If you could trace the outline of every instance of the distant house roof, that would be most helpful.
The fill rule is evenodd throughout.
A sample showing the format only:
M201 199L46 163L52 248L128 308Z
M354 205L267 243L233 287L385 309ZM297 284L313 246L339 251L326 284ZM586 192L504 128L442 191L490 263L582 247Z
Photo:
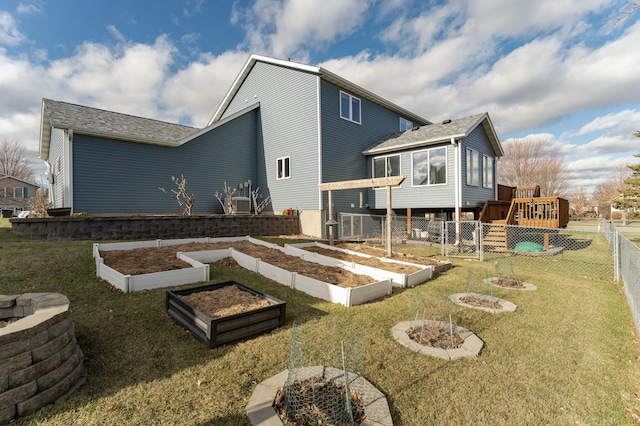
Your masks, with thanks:
M0 184L2 184L2 182L1 181L5 179L9 179L17 181L31 186L36 188L40 188L37 184L27 181L26 180L17 178L13 176L0 173Z
M318 75L321 78L360 97L382 106L393 111L419 125L429 124L430 121L395 104L351 82L321 67L307 65L287 60L282 60L264 56L252 54L247 61L220 105L208 124L210 125L221 119L228 106L257 61L297 70Z
M193 127L165 122L157 120L140 117L59 101L43 99L42 104L42 115L39 158L47 160L51 133L51 128L72 129L74 133L108 138L162 145L177 145L179 141L198 130Z
M497 156L502 156L504 152L489 117L487 113L480 113L458 119L446 120L440 123L417 126L409 130L392 134L363 151L364 155L371 155L436 144L449 141L452 139L459 140L468 136L477 126L482 125Z

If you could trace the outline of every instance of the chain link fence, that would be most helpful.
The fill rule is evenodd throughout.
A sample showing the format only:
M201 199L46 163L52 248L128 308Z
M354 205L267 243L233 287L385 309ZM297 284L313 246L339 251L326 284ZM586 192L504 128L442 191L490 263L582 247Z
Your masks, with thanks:
M424 218L398 216L394 215L392 219L392 242L394 246L413 245L420 245L425 248L420 253L427 256L439 255L449 257L474 258L484 262L495 261L508 256L514 267L541 268L545 270L563 272L569 271L585 278L604 280L617 279L616 263L612 260L617 254L613 249L616 242L610 242L610 234L615 233L602 225L592 230L572 230L553 228L539 228L510 225L481 223L477 221L453 221L431 220ZM386 234L386 215L340 214L340 239L365 242L384 245Z
M619 232L616 228L613 222L605 222L604 227L611 252L616 260L615 264L616 270L616 278L623 281L625 293L637 331L640 333L640 248Z

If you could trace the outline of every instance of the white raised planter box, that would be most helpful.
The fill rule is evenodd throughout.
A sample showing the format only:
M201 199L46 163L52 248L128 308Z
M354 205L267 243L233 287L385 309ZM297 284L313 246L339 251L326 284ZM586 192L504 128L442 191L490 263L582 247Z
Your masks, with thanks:
M365 274L371 274L391 279L393 286L405 288L414 286L428 280L432 279L434 270L433 266L416 264L405 262L387 258L381 258L350 250L315 242L310 243L288 244L283 248L287 254L298 256L304 260L328 266L343 266L348 267ZM398 273L359 264L356 262L350 262L313 252L304 249L310 247L318 247L364 258L375 258L383 262L398 264L420 268L422 270L409 274Z
M94 244L97 275L125 293L205 281L209 280L209 264L230 256L242 267L279 283L321 299L347 306L354 306L381 298L392 293L392 280L382 274L376 268L371 268L371 274L350 265L339 266L353 273L370 276L372 280L372 284L351 288L344 288L292 272L260 260L232 248L226 249L176 253L179 259L189 262L193 267L176 270L131 276L122 274L104 264L99 254L101 250L127 250L143 247L159 247L196 242L209 243L247 241L270 248L280 250L283 256L288 255L282 247L249 237L235 237L231 238L208 238L193 240L162 240L142 242L106 244ZM338 266L334 262L331 266Z

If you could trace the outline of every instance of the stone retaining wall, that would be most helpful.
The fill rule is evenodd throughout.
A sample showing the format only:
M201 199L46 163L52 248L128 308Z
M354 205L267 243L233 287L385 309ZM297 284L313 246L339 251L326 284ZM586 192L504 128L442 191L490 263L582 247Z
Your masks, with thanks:
M63 399L84 383L86 374L84 366L84 356L76 340L74 325L68 308L69 302L66 296L55 293L31 293L22 295L8 296L0 295L0 319L19 319L0 328L0 424L5 424L18 417L26 415L58 400Z
M250 215L209 215L207 216L135 216L95 217L60 217L11 219L13 233L35 239L62 240L123 240L168 239L200 237L223 237L253 235L270 236L300 234L300 222L298 216Z

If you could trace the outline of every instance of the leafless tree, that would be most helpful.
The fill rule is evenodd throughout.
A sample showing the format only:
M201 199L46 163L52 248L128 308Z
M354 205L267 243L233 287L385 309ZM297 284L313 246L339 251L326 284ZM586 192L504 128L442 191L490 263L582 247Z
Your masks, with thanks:
M260 214L264 209L271 201L271 197L269 196L263 200L259 203L258 204L259 194L259 187L254 190L253 190L251 194L252 196L256 214Z
M28 159L25 148L15 140L2 139L0 142L0 174L8 175L25 181L33 181L33 171L28 162Z
M172 189L169 191L165 190L165 188L158 188L163 192L175 198L178 203L183 210L183 214L189 216L193 215L193 207L194 203L198 196L197 194L189 194L186 188L187 182L182 174L181 179L179 179L173 176L171 178L174 183L177 187L177 189Z
M620 165L612 175L605 181L597 185L594 189L592 196L593 200L598 204L598 211L601 216L607 219L611 219L611 206L614 200L619 196L620 192L626 188L626 184L624 182L631 174L631 170L625 166Z
M568 181L568 174L563 157L557 153L550 150L548 146L548 141L542 138L523 138L519 139L513 139L504 144L505 154L500 160L498 168L498 182L504 185L517 187L540 185L541 196L563 196L566 190Z
M567 196L569 203L570 215L573 217L580 217L584 216L587 212L591 210L592 202L584 188L581 187L570 192Z
M237 188L233 187L234 188L228 187L225 180L223 189L223 193L221 194L216 191L214 195L219 202L223 209L225 214L229 215L233 213L233 197L237 191ZM222 198L224 194L224 200Z

